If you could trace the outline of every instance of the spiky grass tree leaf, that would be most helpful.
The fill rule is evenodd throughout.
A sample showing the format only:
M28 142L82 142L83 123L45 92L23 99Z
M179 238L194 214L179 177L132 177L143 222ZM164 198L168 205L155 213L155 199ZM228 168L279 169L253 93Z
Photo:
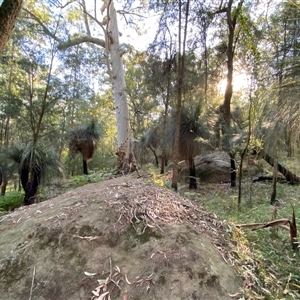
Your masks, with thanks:
M100 124L98 124L96 120L92 120L90 123L82 125L72 129L66 134L66 138L69 142L69 148L72 153L76 153L81 152L84 161L90 160L93 156L97 143L101 137L102 132Z
M156 149L160 144L160 142L162 138L161 133L162 129L161 126L155 126L157 127L152 127L147 130L141 140L142 146L143 147L150 147Z
M63 169L56 154L55 150L44 146L28 144L29 145L21 144L14 144L8 147L4 154L8 162L11 172L18 172L25 166L32 166L33 169L37 169L41 174L43 178L51 177L56 176L61 176L63 172Z
M204 121L200 117L199 113L197 109L190 111L184 108L181 113L180 134L180 145L179 152L181 159L187 160L203 151L204 144L204 140L208 141L209 137L209 131ZM166 138L165 143L167 147L172 148L174 143L175 137L175 126L176 122L175 113L173 113L167 125L167 134ZM208 145L208 142L205 144Z
M293 211L292 222L290 224L290 229L291 243L293 250L296 250L298 246L297 237L297 229L295 213L294 209L293 207Z

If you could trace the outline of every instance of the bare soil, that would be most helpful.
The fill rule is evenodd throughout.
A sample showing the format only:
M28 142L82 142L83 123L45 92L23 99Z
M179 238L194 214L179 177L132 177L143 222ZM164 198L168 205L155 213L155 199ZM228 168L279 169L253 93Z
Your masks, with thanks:
M137 179L129 175L96 183L92 183L65 193L57 197L47 201L18 209L0 218L0 299L7 300L73 300L90 299L153 300L157 299L188 300L205 299L209 300L232 299L238 294L242 285L241 279L229 264L230 258L231 244L226 238L226 225L194 203L165 188L157 186L143 178Z

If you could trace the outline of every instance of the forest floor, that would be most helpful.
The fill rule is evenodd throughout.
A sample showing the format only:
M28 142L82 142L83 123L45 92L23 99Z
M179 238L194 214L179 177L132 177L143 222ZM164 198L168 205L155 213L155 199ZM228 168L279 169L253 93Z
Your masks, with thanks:
M245 280L234 265L237 260L235 244L231 242L228 232L232 230L228 223L220 220L215 214L209 213L198 204L166 188L156 184L146 176L138 179L136 173L82 186L40 203L21 207L0 217L0 299L7 300L25 299L35 300L91 299L106 300L110 299L133 300L178 299L191 300L244 299L243 288ZM245 284L251 284L251 279Z

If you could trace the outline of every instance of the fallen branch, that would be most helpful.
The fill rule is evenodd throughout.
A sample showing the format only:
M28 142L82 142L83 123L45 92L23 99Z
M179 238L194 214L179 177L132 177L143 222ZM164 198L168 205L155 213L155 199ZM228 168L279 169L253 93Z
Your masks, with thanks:
M271 221L266 223L254 223L242 224L234 225L239 228L244 227L249 227L260 226L251 230L254 231L262 229L269 227L279 226L283 228L288 230L290 233L290 237L291 241L292 249L295 250L298 248L298 244L297 237L299 235L297 232L296 220L294 210L293 208L292 222L291 220L285 218ZM289 226L285 225L289 224Z

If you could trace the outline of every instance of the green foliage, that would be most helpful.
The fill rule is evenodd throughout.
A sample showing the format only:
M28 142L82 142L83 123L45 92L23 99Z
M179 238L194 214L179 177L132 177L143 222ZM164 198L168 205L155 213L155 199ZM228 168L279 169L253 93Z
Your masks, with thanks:
M272 188L271 183L262 183L250 184L244 183L243 193L244 203L239 209L237 205L237 195L236 191L225 186L213 185L202 187L205 189L194 200L209 211L217 214L220 218L227 221L232 228L231 237L237 245L238 256L240 261L238 265L243 264L247 264L252 273L251 278L257 287L258 294L253 294L253 291L246 289L246 294L255 298L264 295L268 295L268 299L298 299L300 292L299 286L300 280L298 269L299 253L292 251L291 247L289 231L279 228L268 228L257 231L252 231L251 228L244 228L240 229L234 226L239 224L258 223L266 223L272 220L286 218L292 220L292 211L290 203L299 206L299 201L293 196L298 193L298 187L284 184L278 184L278 191L277 195L280 206L276 207L270 205L269 200ZM300 213L299 209L295 211L296 217ZM241 275L246 276L240 269Z
M101 128L100 124L94 119L90 120L92 121L69 130L66 135L67 140L69 140L70 144L70 149L75 152L80 152L83 150L78 148L78 145L80 145L87 142L88 141L94 141L95 143L100 139L102 131Z
M24 201L24 193L23 193L16 191L12 191L8 193L7 192L5 196L1 196L0 199L0 211L10 211L14 209L23 205Z
M10 174L17 173L21 170L23 166L28 166L33 169L38 168L44 181L52 178L55 176L62 176L63 172L62 164L61 165L56 152L51 148L45 146L28 144L19 143L17 144L13 144L5 149L0 153L0 157L7 162L7 167Z
M185 159L187 160L196 155L201 153L204 149L211 148L207 141L209 137L209 130L206 124L204 116L200 114L200 107L199 104L196 108L188 109L186 108L182 109L181 116L180 130L180 134L179 141L180 139L179 151L181 159ZM175 131L176 115L174 111L167 125L167 133L166 140L162 142L164 142L168 148L172 148L174 143L175 135Z
M68 187L76 188L79 187L83 186L89 183L94 183L102 181L103 179L99 173L92 173L94 174L84 175L77 175L70 178L68 182Z

